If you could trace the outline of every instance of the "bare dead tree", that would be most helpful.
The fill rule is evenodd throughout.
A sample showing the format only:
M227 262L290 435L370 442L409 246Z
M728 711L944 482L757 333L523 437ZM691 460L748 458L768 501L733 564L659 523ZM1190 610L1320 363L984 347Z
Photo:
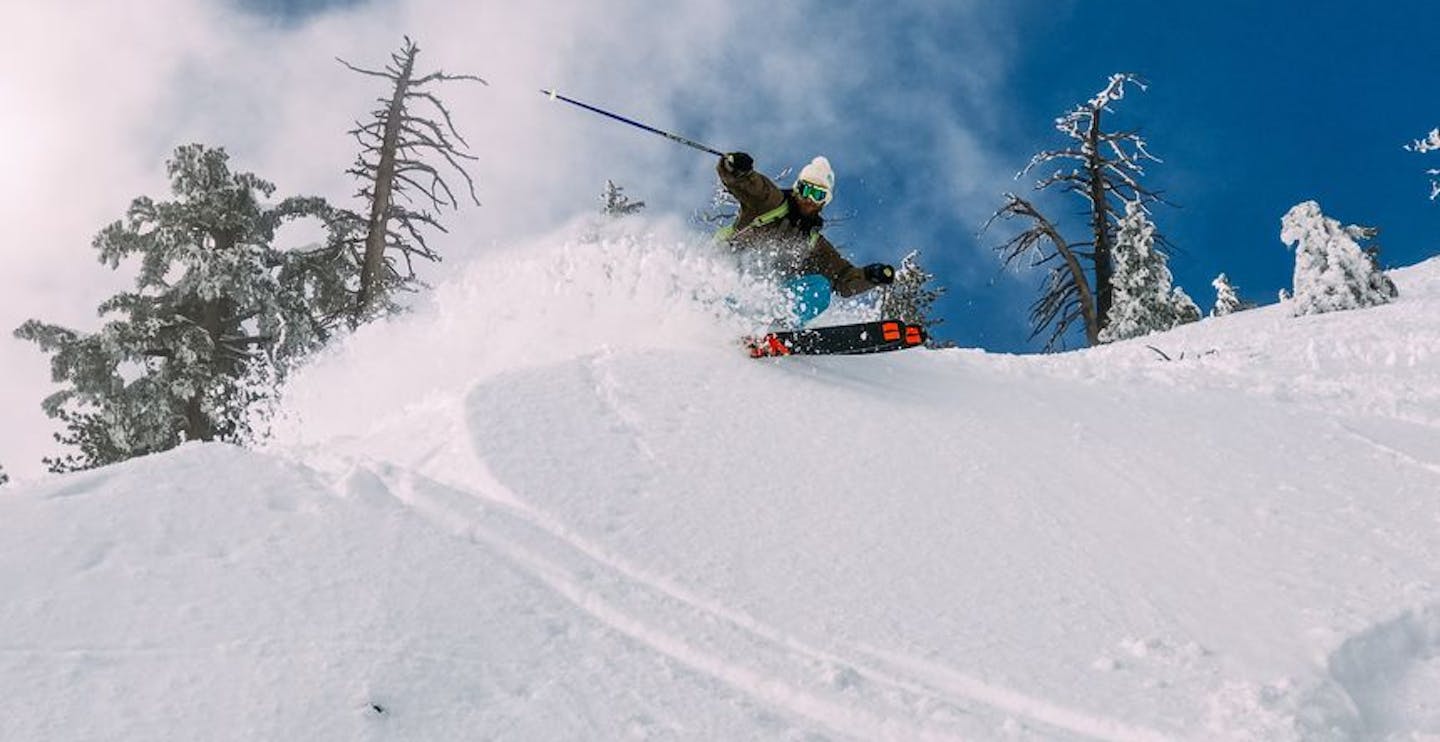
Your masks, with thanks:
M1045 288L1031 309L1032 339L1048 327L1052 329L1044 348L1048 351L1053 349L1076 319L1082 319L1088 345L1097 344L1100 325L1088 278L1077 253L1051 222L1028 201L1012 193L1006 193L1006 205L999 209L985 225L986 229L997 219L1023 218L1032 224L998 248L1005 263L1010 264L1027 255L1032 259L1028 267L1048 266L1049 272Z
M1055 127L1073 141L1069 147L1039 152L1016 177L1023 177L1043 166L1059 164L1056 170L1035 183L1037 192L1052 188L1079 195L1087 205L1089 240L1066 242L1054 225L1029 202L1010 193L994 218L1020 216L1033 221L1032 227L999 248L1007 265L1041 247L1031 266L1041 266L1060 259L1064 263L1053 267L1041 297L1031 311L1036 336L1048 328L1053 330L1046 349L1052 349L1075 319L1084 319L1087 342L1093 346L1106 322L1112 301L1113 252L1116 228L1125 211L1124 203L1134 201L1148 210L1150 203L1165 202L1160 193L1140 183L1146 161L1161 162L1150 153L1138 130L1106 131L1102 125L1104 116L1132 85L1144 90L1147 85L1136 75L1125 73L1111 75L1106 87L1093 98L1056 119ZM1159 245L1169 245L1163 236L1157 235ZM1047 242L1054 250L1041 248Z
M370 120L350 131L363 148L349 172L363 183L357 194L369 205L369 216L351 240L351 250L363 243L363 252L355 258L361 269L354 310L356 323L391 305L388 298L396 290L409 288L416 280L414 259L440 261L440 256L429 246L425 235L427 227L447 232L435 214L444 208L459 209L459 200L439 169L423 158L438 158L464 179L469 200L479 206L473 179L461 163L478 159L464 151L469 145L456 129L449 110L427 85L455 81L487 82L473 75L452 75L441 72L420 75L414 70L419 48L407 35L400 50L391 55L391 63L380 71L361 68L339 59L351 71L388 80L392 88L389 97L380 98ZM427 107L424 113L412 110L412 104Z

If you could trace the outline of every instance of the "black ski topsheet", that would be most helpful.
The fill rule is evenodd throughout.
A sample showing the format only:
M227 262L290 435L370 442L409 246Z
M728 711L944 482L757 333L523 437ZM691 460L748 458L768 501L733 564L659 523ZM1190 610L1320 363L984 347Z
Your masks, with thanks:
M928 337L922 327L897 320L882 320L870 322L787 331L775 331L759 337L746 338L745 344L753 358L795 355L851 355L895 351L922 345Z

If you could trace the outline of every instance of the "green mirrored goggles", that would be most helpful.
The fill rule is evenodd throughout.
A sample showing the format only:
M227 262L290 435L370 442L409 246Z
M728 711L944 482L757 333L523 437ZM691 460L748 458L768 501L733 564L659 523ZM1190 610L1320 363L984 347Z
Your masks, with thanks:
M797 197L803 198L818 203L825 203L829 194L828 188L804 181L800 181L796 185L794 190Z

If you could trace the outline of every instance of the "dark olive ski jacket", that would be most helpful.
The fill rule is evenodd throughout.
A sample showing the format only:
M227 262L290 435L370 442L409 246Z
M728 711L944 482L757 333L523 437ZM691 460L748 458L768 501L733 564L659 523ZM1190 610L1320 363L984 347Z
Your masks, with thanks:
M731 172L722 158L716 167L721 183L739 202L740 210L734 224L719 231L717 238L737 251L764 250L771 259L776 270L785 278L817 273L830 280L836 293L848 297L876 287L864 277L862 270L843 258L835 248L820 232L823 227L823 217L805 218L794 205L791 191L780 189L767 177L755 170L742 174Z

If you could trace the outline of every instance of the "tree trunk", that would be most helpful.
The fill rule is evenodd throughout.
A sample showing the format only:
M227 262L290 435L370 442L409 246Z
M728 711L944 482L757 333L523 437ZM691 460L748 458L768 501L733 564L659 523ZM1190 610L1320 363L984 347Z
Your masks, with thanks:
M357 298L355 320L360 322L368 312L379 290L382 272L389 212L391 204L397 149L403 117L402 110L411 79L417 48L412 45L405 49L403 66L396 79L395 90L388 108L373 192L373 199Z
M215 437L215 430L212 422L203 409L203 392L197 392L187 401L185 411L185 433L187 441L213 441Z
M216 436L216 426L204 408L205 389L196 389L186 401L185 414L185 432L187 440L213 441ZM212 348L210 362L214 374L214 368L220 361L219 345L221 335L220 300L203 301L200 311L200 326L210 338Z
M1108 217L1109 205L1104 186L1103 157L1101 152L1100 129L1101 110L1097 108L1092 117L1087 139L1088 152L1086 166L1089 178L1089 194L1092 205L1092 230L1094 237L1095 305L1097 332L1108 324L1108 315L1113 299L1112 277L1113 273L1111 236Z
M229 358L223 343L226 316L234 316L234 308L224 296L208 300L201 300L195 320L208 338L210 349L209 356L203 361L209 364L207 377L213 382L218 378L229 384L233 380L233 360ZM205 389L198 389L185 402L185 432L187 440L213 441L218 433L216 423L204 409ZM218 256L234 250L239 240L238 235L225 231L210 233L211 248Z
M1042 230L1063 260L1076 288L1078 302L1084 324L1087 344L1092 347L1098 344L1098 336L1101 329L1095 301L1079 258L1054 225L1030 203L1012 195L1012 204L1017 204L1025 214L1035 221L1038 229Z

